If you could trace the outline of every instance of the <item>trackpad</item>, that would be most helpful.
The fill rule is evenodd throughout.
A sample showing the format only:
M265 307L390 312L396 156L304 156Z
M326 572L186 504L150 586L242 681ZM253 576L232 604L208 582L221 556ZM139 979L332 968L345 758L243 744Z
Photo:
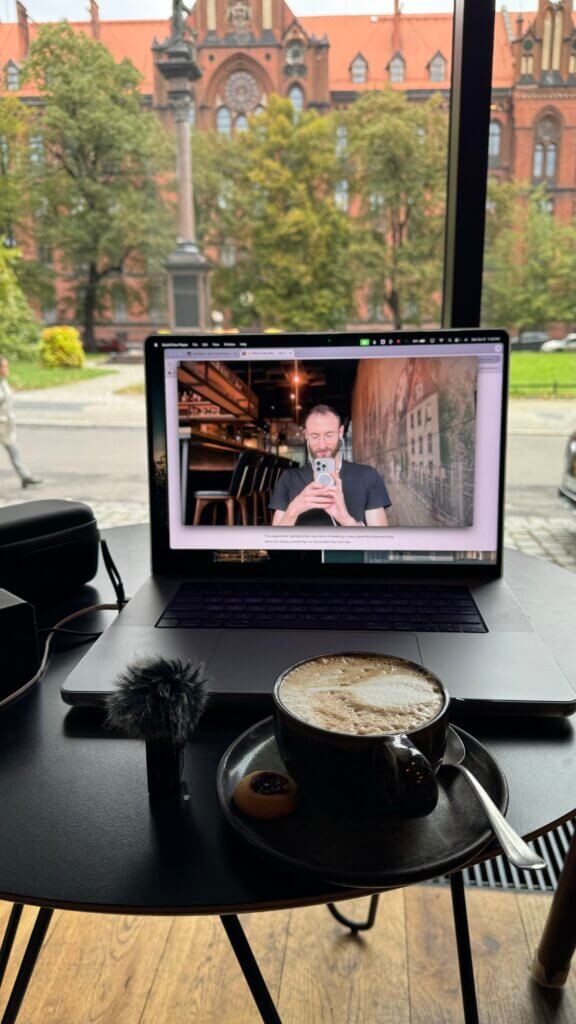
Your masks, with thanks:
M349 632L333 631L280 631L246 630L223 632L208 666L214 693L239 698L270 694L280 673L301 660L327 654L358 652L371 652L395 656L422 664L415 635L408 633Z

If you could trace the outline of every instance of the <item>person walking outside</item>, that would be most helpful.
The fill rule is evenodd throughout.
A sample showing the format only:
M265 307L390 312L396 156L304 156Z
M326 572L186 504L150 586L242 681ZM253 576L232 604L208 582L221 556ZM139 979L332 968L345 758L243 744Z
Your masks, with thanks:
M19 477L24 488L41 484L42 480L33 477L24 462L17 442L16 423L14 408L13 392L8 382L9 370L9 364L6 357L0 354L0 444L4 445L14 468Z

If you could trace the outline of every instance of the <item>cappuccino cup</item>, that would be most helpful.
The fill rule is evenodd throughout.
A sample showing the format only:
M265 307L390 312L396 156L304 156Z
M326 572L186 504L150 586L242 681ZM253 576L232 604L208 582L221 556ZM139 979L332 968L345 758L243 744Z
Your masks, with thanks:
M279 751L287 770L307 796L320 806L343 815L391 813L411 816L429 813L435 807L438 797L436 774L444 755L449 723L449 695L439 679L423 667L405 659L372 653L351 652L321 656L300 662L285 670L276 681L273 692L275 735Z

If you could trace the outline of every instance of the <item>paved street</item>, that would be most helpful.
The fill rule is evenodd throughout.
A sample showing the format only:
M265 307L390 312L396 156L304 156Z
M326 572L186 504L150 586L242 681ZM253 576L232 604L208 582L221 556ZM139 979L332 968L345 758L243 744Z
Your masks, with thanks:
M18 394L17 401L20 446L32 472L46 480L42 487L23 491L0 445L0 505L38 498L60 497L87 501L93 508L102 527L147 521L147 489L144 396L116 393L143 380L143 366L119 365L113 375L69 386ZM576 403L562 400L550 401L519 399L510 402L509 420L505 534L506 543L528 553L543 557L576 571L576 513L557 494L566 435L576 420Z

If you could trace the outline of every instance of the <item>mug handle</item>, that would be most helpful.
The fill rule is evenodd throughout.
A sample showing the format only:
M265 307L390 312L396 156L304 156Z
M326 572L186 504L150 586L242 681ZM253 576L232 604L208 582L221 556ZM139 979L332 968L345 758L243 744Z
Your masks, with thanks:
M438 799L438 786L435 775L426 758L412 743L406 734L400 734L384 738L376 749L374 756L374 768L376 785L386 803L402 814L409 816L425 815L434 810Z

